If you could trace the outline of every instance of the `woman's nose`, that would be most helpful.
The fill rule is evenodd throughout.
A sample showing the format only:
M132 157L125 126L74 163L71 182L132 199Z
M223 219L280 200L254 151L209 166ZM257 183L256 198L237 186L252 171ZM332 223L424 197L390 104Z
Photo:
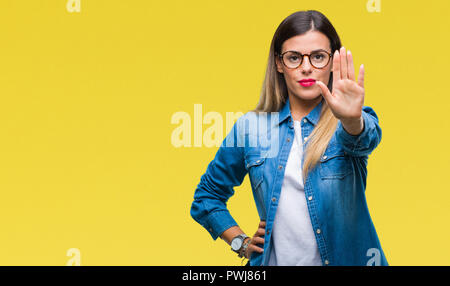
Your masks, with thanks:
M307 55L303 55L303 59L301 64L299 68L303 71L311 71L312 69L312 67L309 60L309 56Z

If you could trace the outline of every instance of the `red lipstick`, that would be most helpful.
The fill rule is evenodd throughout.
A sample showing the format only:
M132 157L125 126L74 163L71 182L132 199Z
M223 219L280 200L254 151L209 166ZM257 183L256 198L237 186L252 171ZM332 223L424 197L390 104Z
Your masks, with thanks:
M304 87L308 87L314 85L316 81L315 79L303 79L299 81L298 81L300 85L302 85Z

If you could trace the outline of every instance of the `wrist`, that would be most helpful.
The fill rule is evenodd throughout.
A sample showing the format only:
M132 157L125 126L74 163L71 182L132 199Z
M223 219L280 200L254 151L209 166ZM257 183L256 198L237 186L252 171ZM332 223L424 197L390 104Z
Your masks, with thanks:
M356 118L346 119L340 119L342 126L347 133L354 136L361 134L364 128L364 120L362 114L361 117L354 119Z

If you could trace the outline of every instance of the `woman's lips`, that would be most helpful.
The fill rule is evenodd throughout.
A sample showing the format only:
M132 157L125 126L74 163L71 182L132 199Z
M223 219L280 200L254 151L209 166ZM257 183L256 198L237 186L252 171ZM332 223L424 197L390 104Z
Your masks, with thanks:
M298 81L300 85L302 85L304 87L308 87L314 85L316 81L314 80L300 80L302 81Z

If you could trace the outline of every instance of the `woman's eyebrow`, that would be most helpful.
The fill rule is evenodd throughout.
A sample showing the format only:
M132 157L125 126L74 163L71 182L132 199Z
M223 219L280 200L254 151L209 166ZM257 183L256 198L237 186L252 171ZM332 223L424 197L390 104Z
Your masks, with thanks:
M312 51L309 53L313 53L319 51L328 51L325 49L317 49ZM293 51L298 53L302 53L301 52L294 50L287 50L289 51Z

